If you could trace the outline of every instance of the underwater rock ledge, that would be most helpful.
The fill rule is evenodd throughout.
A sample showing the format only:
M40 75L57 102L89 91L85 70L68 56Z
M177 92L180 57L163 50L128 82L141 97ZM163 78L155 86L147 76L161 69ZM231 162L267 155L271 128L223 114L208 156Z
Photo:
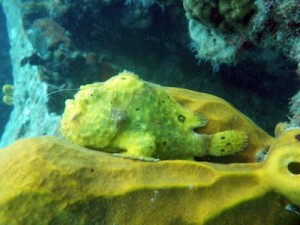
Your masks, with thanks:
M266 164L256 163L240 163L224 165L212 163L179 160L154 162L146 162L114 157L110 154L86 149L52 136L41 137L20 140L0 151L0 191L0 224L14 225L53 224L80 224L84 225L105 224L179 224L210 224L227 225L231 224L272 225L283 225L296 224L300 217L295 213L285 209L289 204L288 199L292 196L296 197L296 204L300 203L300 194L278 188L273 186L272 179L277 177L278 171L270 175L270 168L273 169L272 165L280 156L269 156ZM276 147L272 152L280 152L281 148L285 148L285 153L300 148L297 140L290 144L277 142ZM288 178L292 185L298 185L296 178ZM289 135L284 135L284 141L288 140Z

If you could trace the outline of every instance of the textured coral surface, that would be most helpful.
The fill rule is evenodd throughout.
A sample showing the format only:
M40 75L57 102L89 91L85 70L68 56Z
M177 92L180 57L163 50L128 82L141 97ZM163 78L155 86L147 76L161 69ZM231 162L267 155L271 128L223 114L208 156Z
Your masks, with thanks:
M234 0L208 0L204 1L190 0L183 1L183 5L187 13L188 17L196 20L201 22L209 27L212 27L222 32L229 33L235 32L236 33L241 33L247 29L250 22L252 18L255 14L257 10L256 6L255 1L251 0L244 0L240 1Z
M291 100L291 105L290 110L293 116L291 119L291 126L296 127L300 127L300 90Z
M204 162L178 161L144 162L137 160L123 159L114 157L106 153L85 149L54 137L46 136L42 137L21 140L0 151L0 191L0 224L13 225L46 225L50 224L61 225L65 224L84 225L130 224L185 225L195 224L202 225L230 225L234 224L255 225L293 225L300 221L295 212L284 209L289 203L281 196L296 197L295 203L300 204L299 191L292 193L287 189L281 190L276 187L281 186L277 177L289 179L287 186L298 185L295 177L291 178L289 174L274 169L273 164L283 160L280 154L274 157L270 156L267 165L257 163L224 165ZM271 153L282 150L288 153L292 152L299 147L299 143L291 143L287 149L287 143ZM277 166L282 170L283 163Z

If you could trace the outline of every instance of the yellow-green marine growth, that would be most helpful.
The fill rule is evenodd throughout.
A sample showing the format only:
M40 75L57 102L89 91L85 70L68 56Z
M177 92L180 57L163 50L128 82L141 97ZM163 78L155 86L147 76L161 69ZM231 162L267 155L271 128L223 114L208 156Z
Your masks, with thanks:
M4 85L3 85L2 89L2 93L4 94L3 98L3 102L7 105L13 105L14 102L13 101L14 86L10 84L6 84Z
M222 156L236 153L243 150L247 144L247 136L244 132L232 130L220 132L213 135L198 134L193 130L206 125L207 121L200 115L187 110L180 105L170 96L165 91L163 87L155 84L143 81L136 75L129 72L125 71L103 83L98 83L82 86L79 91L75 96L75 100L66 100L66 106L61 123L61 132L67 139L82 146L107 152L111 152L120 157L153 161L160 159L191 159L196 156L199 157L206 155Z

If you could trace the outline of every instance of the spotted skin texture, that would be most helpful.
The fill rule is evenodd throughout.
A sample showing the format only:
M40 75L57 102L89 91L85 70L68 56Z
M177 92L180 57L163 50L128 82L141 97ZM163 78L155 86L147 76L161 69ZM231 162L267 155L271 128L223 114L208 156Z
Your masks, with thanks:
M164 88L158 85L141 80L138 76L129 72L125 71L113 77L105 82L86 85L81 87L79 92L75 96L74 100L67 100L64 114L61 123L61 132L66 139L85 147L106 152L110 152L119 157L144 160L149 161L156 161L160 159L191 159L196 156L199 157L210 154L218 156L227 155L243 150L247 143L247 137L245 133L238 131L226 131L212 135L199 134L193 131L196 128L205 126L207 122L205 118L198 114L187 110L180 105L170 96L165 92Z

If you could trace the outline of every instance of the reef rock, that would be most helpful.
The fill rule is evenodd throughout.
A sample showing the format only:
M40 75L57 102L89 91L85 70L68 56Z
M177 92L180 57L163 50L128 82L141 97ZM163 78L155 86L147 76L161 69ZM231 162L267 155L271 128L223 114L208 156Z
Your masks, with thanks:
M281 168L287 166L282 163L282 153L291 155L288 163L298 159L300 142L284 145L271 152L265 164L259 163L232 164L226 165L204 162L198 162L179 160L151 162L114 157L110 154L86 149L55 137L45 136L43 137L20 140L0 151L0 224L11 225L47 225L51 224L60 225L70 224L75 225L106 225L110 224L121 225L127 224L132 225L150 224L161 225L189 225L193 224L206 225L228 225L233 224L256 225L288 225L297 224L299 217L290 203L300 205L297 176L293 176L295 171L288 173ZM275 181L278 174L280 179L284 177L290 182ZM279 162L274 168L274 162Z

